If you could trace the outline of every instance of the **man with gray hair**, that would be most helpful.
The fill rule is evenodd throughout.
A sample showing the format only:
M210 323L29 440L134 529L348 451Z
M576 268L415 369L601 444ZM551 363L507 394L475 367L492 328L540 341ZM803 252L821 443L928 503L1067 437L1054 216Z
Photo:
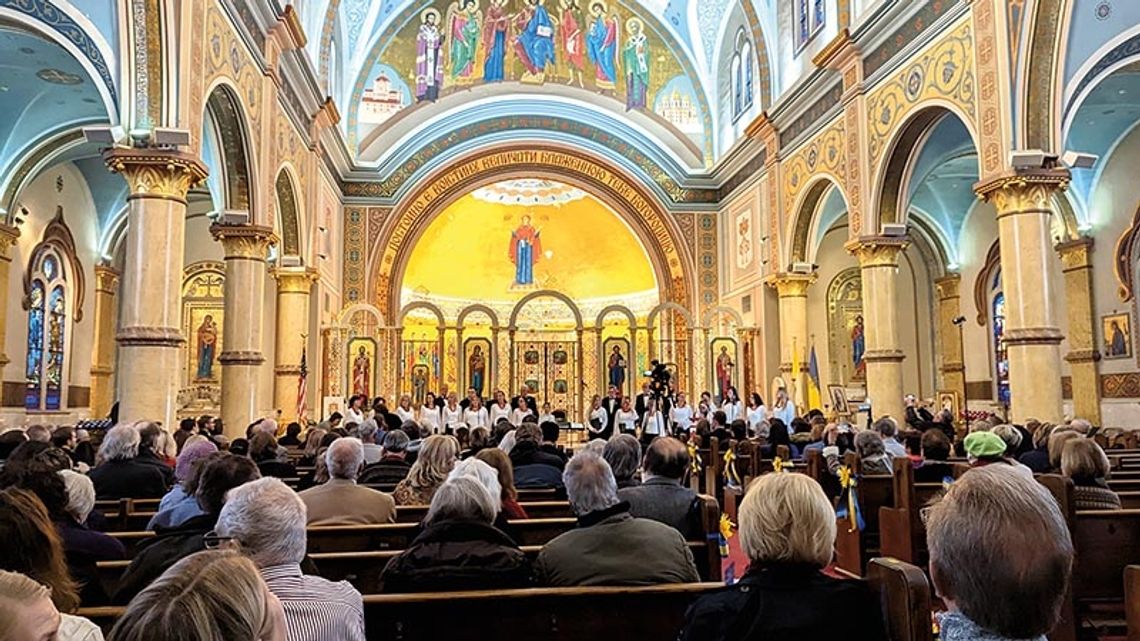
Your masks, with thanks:
M1006 639L1033 639L1043 641L1059 620L1061 603L1070 579L1074 548L1062 514L1053 496L1030 476L1009 473L1003 466L993 465L970 470L949 487L943 499L930 508L926 524L932 582L948 611L940 617L941 638L946 641L1002 641Z
M380 460L367 466L361 473L359 482L364 483L386 485L395 485L406 478L412 465L406 459L410 439L406 432L401 429L387 432L384 437L383 446L383 453Z
M891 416L884 416L873 423L873 429L881 436L885 452L891 457L896 457L905 458L907 454L905 446L896 439L898 428L897 422Z
M578 453L567 463L563 478L571 506L578 518L578 528L562 534L543 546L536 561L536 573L542 583L553 586L642 585L669 583L698 582L699 578L692 554L683 536L674 528L652 520L632 517L629 504L619 501L615 479L609 465L601 456Z
M137 461L141 439L140 435L133 425L119 425L107 431L100 447L98 458L99 464L88 473L96 489L96 498L100 500L117 500L123 498L160 498L167 492L163 473L156 466Z
M377 443L376 439L379 432L379 426L375 418L369 418L364 421L358 429L358 435L363 445L365 462L366 465L375 463L381 460L383 452L383 448Z
M388 494L357 485L357 478L364 466L364 450L360 440L352 437L343 437L334 441L325 453L329 479L326 483L303 491L299 496L308 508L308 525L345 525L390 523L395 521L396 512L394 499Z
M281 602L285 615L287 638L293 641L365 641L362 595L347 582L332 582L316 576L302 574L300 564L306 553L306 507L299 497L279 479L267 477L230 490L215 527L217 538L246 555L257 565L269 589Z

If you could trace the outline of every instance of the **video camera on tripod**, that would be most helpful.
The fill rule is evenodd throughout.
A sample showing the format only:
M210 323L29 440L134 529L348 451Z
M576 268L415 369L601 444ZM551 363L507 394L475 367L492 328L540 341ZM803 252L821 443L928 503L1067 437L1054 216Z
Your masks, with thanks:
M669 383L671 378L671 374L668 370L665 364L661 363L657 360L651 360L652 369L643 374L650 378L650 391L654 399L660 400L668 395L669 391Z

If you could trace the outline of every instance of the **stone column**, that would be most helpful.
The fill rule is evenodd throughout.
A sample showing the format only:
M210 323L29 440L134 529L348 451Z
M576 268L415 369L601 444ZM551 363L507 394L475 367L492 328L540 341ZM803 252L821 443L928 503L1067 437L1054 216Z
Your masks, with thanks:
M181 348L185 341L181 331L181 295L187 191L206 177L207 169L197 158L179 151L119 147L105 152L104 159L111 171L122 174L129 186L127 227L121 312L118 333L120 374L118 378L119 420L125 422L145 419L162 421L169 430L174 428Z
M902 362L905 356L900 346L897 287L899 254L907 247L909 241L904 237L863 237L847 245L848 250L852 252L860 262L862 284L865 345L864 361L866 365L867 393L874 419L888 415L902 423L905 418Z
M804 406L803 374L807 367L806 358L808 341L807 296L808 288L816 281L816 274L796 274L786 273L776 275L768 280L768 284L777 290L778 301L780 356L780 369L786 383L792 388L788 390L799 410ZM799 362L799 371L792 372L793 352Z
M90 400L89 404L92 418L106 417L114 401L114 392L113 383L115 346L114 341L117 307L116 298L120 276L119 272L107 265L99 264L94 267L95 279L95 303L92 366L90 370L91 381Z
M260 395L259 375L265 359L262 352L263 330L263 307L266 270L265 262L268 246L276 240L271 228L257 225L227 225L215 224L210 227L213 237L222 243L225 255L226 275L224 291L224 315L222 347L218 360L222 367L222 415L225 435L231 438L244 436L246 428L254 419L259 418L263 410Z
M961 315L960 274L949 274L934 281L938 298L938 322L941 356L941 390L957 392L960 404L965 402L966 386L964 360L962 345L962 329L953 322ZM959 417L955 417L955 423L959 422Z
M1069 173L1063 169L1037 169L1007 172L975 186L975 191L984 199L993 203L997 212L1003 288L1006 302L1005 338L1010 364L1011 422L1024 423L1028 417L1056 423L1063 420L1060 343L1063 337L1058 327L1058 302L1049 295L1053 288L1051 225L1054 193L1068 185Z
M16 243L20 233L19 228L0 223L0 300L7 301L9 292L9 281L11 261L11 249ZM7 305L0 305L0 370L11 361L5 351L7 319Z
M1095 331L1092 258L1094 243L1092 238L1081 238L1059 244L1056 248L1061 259L1065 288L1065 297L1068 314L1068 342L1069 352L1064 358L1070 363L1073 410L1074 417L1084 418L1096 425L1101 425L1101 395L1098 366L1100 354L1095 345Z
M296 420L304 425L303 417L295 417L301 357L309 335L309 301L312 285L318 276L316 270L311 268L277 268L272 272L277 281L276 324L275 331L274 408L282 410L282 416ZM307 391L310 409L317 397L314 386L310 383ZM313 370L311 363L308 369Z

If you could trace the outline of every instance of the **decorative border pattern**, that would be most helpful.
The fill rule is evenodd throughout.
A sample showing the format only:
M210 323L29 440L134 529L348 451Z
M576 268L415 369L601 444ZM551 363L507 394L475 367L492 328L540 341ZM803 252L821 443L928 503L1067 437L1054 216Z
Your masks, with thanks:
M785 148L791 145L797 138L814 125L840 103L843 92L843 82L837 84L820 98L804 113L786 128L779 132L780 147Z
M927 0L926 4L912 17L909 22L901 26L876 49L863 58L864 72L864 77L869 77L888 63L910 43L920 39L922 34L943 15L962 2L964 0Z
M1110 67L1126 59L1140 55L1140 34L1137 34L1115 47L1098 60L1084 77L1077 84L1072 94L1074 98L1079 97L1081 93L1103 73ZM1063 114L1066 118L1076 103L1074 101L1064 105Z
M846 193L847 175L847 165L845 153L847 133L845 119L840 117L813 139L801 147L783 163L784 189L784 208L789 211L789 216L798 216L802 212L791 212L800 194L812 179L822 174L829 175Z
M717 264L717 233L716 214L710 213L700 213L696 215L697 231L697 285L699 299L698 308L702 317L710 309L716 306L719 300L719 284Z
M1053 150L1053 96L1059 62L1055 46L1064 16L1063 7L1069 4L1064 0L1038 0L1037 9L1027 59L1033 63L1026 66L1026 101L1021 110L1025 131L1024 148Z
M723 203L732 193L738 187L760 171L767 162L767 149L763 148L740 168L724 183L717 190L716 199L718 203Z

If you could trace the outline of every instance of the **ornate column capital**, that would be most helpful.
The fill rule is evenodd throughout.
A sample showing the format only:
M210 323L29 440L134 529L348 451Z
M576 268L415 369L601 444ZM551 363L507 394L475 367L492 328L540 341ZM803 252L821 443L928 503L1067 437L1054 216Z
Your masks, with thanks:
M905 236L865 236L849 242L845 245L845 249L856 257L862 268L875 267L898 267L898 255L908 247L910 240Z
M269 245L277 242L277 238L271 227L256 225L225 225L214 223L210 228L211 233L215 239L222 243L226 259L242 259L265 260Z
M983 201L992 202L996 209L998 218L1021 213L1037 213L1052 214L1053 210L1052 199L1055 193L1066 189L1071 179L1070 171L1063 168L1045 168L1047 169L1013 170L998 175L991 179L974 185L974 190Z
M1092 254L1094 247L1094 239L1090 237L1082 237L1072 240L1058 243L1055 247L1061 260L1063 273L1081 269L1088 269L1092 267Z
M936 279L935 278L934 283L940 300L946 300L960 297L961 274L956 273L952 273Z
M17 227L2 223L0 223L0 260L9 261L11 260L10 250L16 243L20 235L20 231Z
M814 271L808 274L788 273L776 274L768 278L766 282L769 286L776 290L779 298L806 297L808 288L817 280L817 275Z
M297 268L275 267L270 270L271 275L277 280L277 293L294 294L309 294L313 283L319 278L316 268Z
M103 158L110 171L121 174L127 181L130 191L128 199L141 198L153 198L174 200L185 204L188 191L207 177L208 169L198 158L182 151L145 148L115 147L104 152Z
M95 289L97 293L103 293L113 295L117 293L121 273L109 265L101 263L94 266L95 282Z

